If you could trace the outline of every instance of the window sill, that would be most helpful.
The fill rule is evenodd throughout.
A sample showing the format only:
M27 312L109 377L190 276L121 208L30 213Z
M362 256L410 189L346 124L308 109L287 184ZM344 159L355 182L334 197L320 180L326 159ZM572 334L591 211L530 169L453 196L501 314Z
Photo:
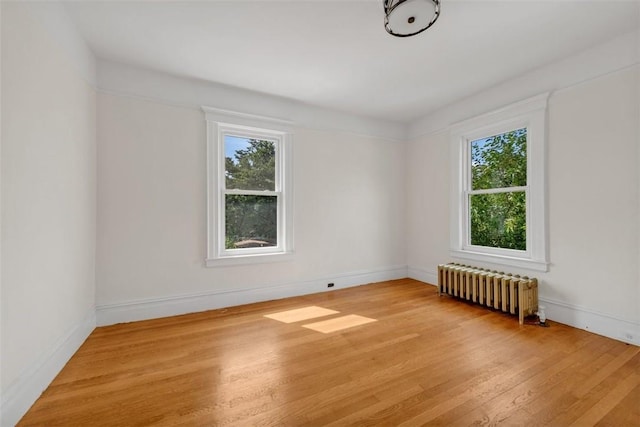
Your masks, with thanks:
M526 258L519 258L506 256L459 250L451 250L450 255L454 258L458 258L496 264L504 266L514 267L543 272L547 272L548 270L549 263L544 261L539 261Z
M258 254L250 255L234 256L215 258L207 258L205 261L206 267L222 267L240 265L280 262L284 262L293 260L294 254L293 252L284 252L282 253Z

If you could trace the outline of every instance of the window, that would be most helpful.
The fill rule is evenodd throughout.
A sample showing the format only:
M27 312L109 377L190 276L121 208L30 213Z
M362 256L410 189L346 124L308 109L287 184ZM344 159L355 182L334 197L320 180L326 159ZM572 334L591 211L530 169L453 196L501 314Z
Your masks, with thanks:
M451 222L451 255L454 257L547 271L546 240L545 182L545 124L547 93L491 113L456 124L452 130L452 178L451 211L454 216Z
M207 116L208 148L208 177L209 223L207 266L213 266L275 261L286 259L292 254L291 169L290 124L285 121L203 107Z
M470 177L467 181L468 187L464 198L468 205L465 209L469 216L469 245L526 251L526 203L528 190L527 185L527 155L526 150L527 128L522 128L485 138L470 141L467 150L468 156L465 163L470 167Z

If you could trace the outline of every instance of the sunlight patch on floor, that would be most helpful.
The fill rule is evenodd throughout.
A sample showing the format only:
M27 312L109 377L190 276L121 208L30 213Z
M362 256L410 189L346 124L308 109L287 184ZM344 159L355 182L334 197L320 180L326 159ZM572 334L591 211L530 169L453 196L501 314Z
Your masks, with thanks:
M307 307L269 314L264 316L265 317L285 323L292 323L340 313L337 311L316 306L309 306Z
M362 316L352 314L314 323L303 325L303 327L323 333L329 333L365 324L377 321L376 320Z

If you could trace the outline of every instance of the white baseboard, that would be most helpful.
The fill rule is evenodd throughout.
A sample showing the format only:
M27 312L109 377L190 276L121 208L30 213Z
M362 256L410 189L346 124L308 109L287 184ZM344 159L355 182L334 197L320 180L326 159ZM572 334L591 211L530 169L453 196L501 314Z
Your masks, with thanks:
M436 272L430 271L417 267L408 266L408 277L417 280L424 282L428 284L437 286L438 280Z
M92 308L82 321L70 330L55 343L49 352L42 355L32 366L27 369L3 392L0 413L0 426L5 427L14 426L24 415L84 342L96 326L95 310Z
M545 306L545 312L548 319L597 334L628 343L640 346L640 323L620 318L607 314L597 312L590 309L567 303L550 299L543 297L539 297L539 305Z
M368 270L349 272L311 280L279 284L266 287L217 290L212 292L130 301L113 304L98 305L96 309L97 325L99 326L185 314L233 306L334 290L371 283L404 278L407 278L407 265ZM334 283L334 287L327 289L328 282Z

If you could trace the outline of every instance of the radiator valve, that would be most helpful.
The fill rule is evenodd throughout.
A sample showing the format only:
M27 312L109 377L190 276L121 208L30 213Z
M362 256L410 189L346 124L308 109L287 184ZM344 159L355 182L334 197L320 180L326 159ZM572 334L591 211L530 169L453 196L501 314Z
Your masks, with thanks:
M542 326L546 326L546 320L545 307L543 306L539 306L538 310L536 313L539 319L539 324Z

